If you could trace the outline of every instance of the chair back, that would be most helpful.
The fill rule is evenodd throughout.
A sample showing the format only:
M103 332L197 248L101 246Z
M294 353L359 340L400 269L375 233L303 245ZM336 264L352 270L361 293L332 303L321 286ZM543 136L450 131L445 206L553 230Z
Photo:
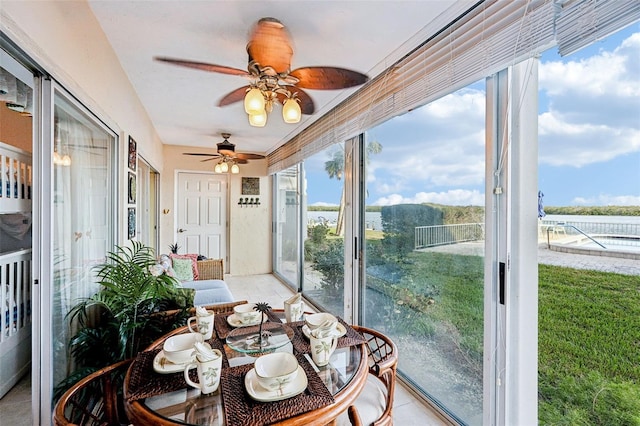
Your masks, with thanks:
M198 280L212 280L216 279L220 280L224 280L224 263L223 259L208 259L204 260L196 261L198 270Z
M382 414L372 425L378 426L393 424L392 412L395 388L397 364L398 360L398 350L396 345L389 337L378 331L373 329L361 326L353 325L352 327L362 335L366 339L368 349L369 373L382 382L386 389L386 395L385 408ZM349 416L353 424L360 424L356 407L349 408Z
M62 426L77 425L81 426L90 425L99 425L104 426L128 424L128 420L124 411L122 391L123 387L123 379L127 369L134 359L128 359L111 365L95 372L82 379L65 392L55 406L52 418L54 426Z

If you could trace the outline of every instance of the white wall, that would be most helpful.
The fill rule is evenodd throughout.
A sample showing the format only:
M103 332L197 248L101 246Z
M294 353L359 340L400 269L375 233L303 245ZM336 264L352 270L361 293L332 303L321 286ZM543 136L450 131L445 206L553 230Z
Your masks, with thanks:
M229 273L233 275L247 275L271 273L271 177L266 175L266 160L253 160L246 164L240 165L240 173L236 175L228 174L229 181L228 192L228 253L229 259L226 266ZM168 245L176 241L176 200L175 195L177 171L212 171L215 162L202 162L202 157L187 156L182 153L195 151L183 146L165 145L163 173L161 173L160 220L160 252L168 252ZM241 177L260 177L260 207L239 207L238 203L241 193ZM209 150L198 148L196 152L215 153L214 149Z

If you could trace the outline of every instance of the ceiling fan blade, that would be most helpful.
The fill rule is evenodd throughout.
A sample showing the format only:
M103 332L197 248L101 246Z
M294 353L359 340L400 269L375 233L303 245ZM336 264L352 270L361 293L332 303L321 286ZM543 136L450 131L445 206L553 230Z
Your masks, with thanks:
M248 160L244 159L235 158L234 161L238 164L247 164L248 162Z
M219 158L219 156L215 156L217 157L208 158L208 159L201 160L201 162L206 162L216 160L220 159Z
M369 80L368 76L358 72L342 68L332 67L307 67L295 69L289 74L299 80L296 86L308 89L327 90L336 90L355 86L363 84Z
M304 91L300 88L296 86L285 86L291 93L296 93L299 100L302 114L309 115L313 114L315 111L315 106L313 101L309 94ZM278 93L277 95L279 101L283 106L286 99L286 95Z
M214 154L200 153L199 153L183 153L183 155L203 156L219 157L218 156L220 155L215 153Z
M247 71L225 66L207 63L162 57L154 57L155 60L172 64L180 66L192 68L210 72L214 72L219 73L240 76L249 77L251 76Z
M284 73L290 69L291 58L293 54L293 50L289 33L283 24L275 18L263 18L258 21L254 27L247 45L247 50L249 57L249 61L256 61L262 68L267 67L272 67L278 73Z
M229 93L219 100L218 106L223 107L239 101L243 100L246 94L247 90L250 86L243 86Z
M234 157L240 160L246 160L263 159L266 157L264 156L259 154L249 153L236 153Z

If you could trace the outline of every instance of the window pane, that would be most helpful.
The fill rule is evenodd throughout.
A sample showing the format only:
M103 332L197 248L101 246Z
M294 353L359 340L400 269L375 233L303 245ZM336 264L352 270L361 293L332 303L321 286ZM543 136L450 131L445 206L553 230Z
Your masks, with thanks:
M75 106L60 96L56 96L54 107L54 167L53 234L54 271L52 320L53 342L53 383L57 384L75 369L68 351L69 338L75 334L77 324L68 324L65 317L72 307L82 298L91 296L98 288L92 270L93 266L105 261L106 252L113 247L114 218L112 214L114 205L113 190L114 177L112 157L116 138L97 124Z
M332 146L304 161L306 190L305 194L307 233L304 245L304 268L303 291L305 296L325 309L337 315L345 316L344 304L344 170L344 142Z
M275 255L275 272L285 279L286 282L297 290L298 286L299 223L298 166L294 166L275 175L276 186L275 197L275 208L276 234L274 240L275 247L274 251Z
M395 341L400 351L399 372L415 384L417 388L466 424L482 424L484 241L484 134L485 94L483 85L475 84L402 116L397 117L369 131L365 138L366 200L366 257L366 285L362 309L365 325L382 331Z

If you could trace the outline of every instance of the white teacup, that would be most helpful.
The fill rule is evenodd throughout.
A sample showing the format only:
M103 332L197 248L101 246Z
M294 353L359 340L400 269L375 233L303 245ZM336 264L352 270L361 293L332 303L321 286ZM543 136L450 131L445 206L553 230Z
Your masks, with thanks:
M211 339L213 331L214 325L214 313L210 311L207 311L208 315L199 315L193 316L188 319L187 324L189 331L193 333L200 333L205 340ZM192 327L192 321L197 325L197 329Z
M195 388L200 389L202 394L209 394L216 391L219 385L220 381L222 362L222 353L217 349L211 350L219 356L216 359L203 362L197 361L197 362L186 365L184 371L184 376L186 383ZM189 369L196 365L198 378L198 383L193 382L189 376Z
M286 322L288 323L300 321L304 310L304 302L294 303L289 303L285 301L284 304L284 310Z
M285 352L276 352L270 354L264 355L256 359L254 366L257 379L259 384L266 390L277 390L281 396L287 387L291 384L297 375L299 363L293 354Z
M333 315L329 313L317 313L305 315L305 322L309 329L310 330L314 330L324 323L324 322L329 320L332 321L337 322L337 318Z
M311 348L312 358L314 362L317 366L323 366L328 364L331 356L336 348L338 338L334 336L319 338L314 337L311 333L310 340L310 344Z
M193 360L194 346L196 342L203 342L204 339L202 335L198 333L188 333L186 334L181 334L169 337L163 344L163 351L167 360L175 364L185 364Z
M234 313L237 319L243 324L250 324L257 323L262 317L262 313L258 311L254 310L255 305L252 303L245 304L234 306Z

